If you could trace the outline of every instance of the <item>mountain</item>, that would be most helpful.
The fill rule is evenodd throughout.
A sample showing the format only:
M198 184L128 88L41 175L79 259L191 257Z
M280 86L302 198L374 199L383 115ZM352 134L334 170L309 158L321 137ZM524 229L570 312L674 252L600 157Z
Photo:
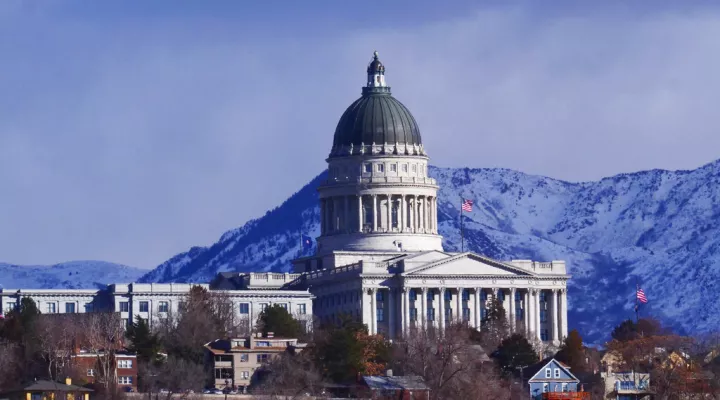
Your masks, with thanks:
M147 270L138 269L119 264L100 261L72 261L48 266L26 266L0 263L0 288L9 289L80 289L103 288L109 283L133 282L140 278Z
M577 328L589 340L602 340L613 325L634 315L633 310L636 279L650 298L640 313L657 317L681 332L706 332L720 325L720 160L691 171L672 171L656 170L619 175L594 182L571 183L505 169L469 169L431 168L430 173L440 184L438 208L439 228L446 250L457 251L460 245L458 211L460 197L474 199L476 206L464 219L466 248L496 259L566 260L572 277L569 289L569 316L571 328ZM300 255L300 234L304 233L317 236L319 232L319 213L316 188L324 176L324 172L278 207L237 229L228 231L211 247L195 247L170 259L140 279L146 282L182 282L207 281L220 271L289 271L291 259Z

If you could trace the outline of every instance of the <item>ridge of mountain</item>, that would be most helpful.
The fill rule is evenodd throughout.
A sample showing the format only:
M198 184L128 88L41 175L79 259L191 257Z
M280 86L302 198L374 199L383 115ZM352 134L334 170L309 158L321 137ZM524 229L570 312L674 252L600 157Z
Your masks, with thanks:
M650 300L641 313L656 316L680 331L703 332L720 326L720 204L720 161L715 161L693 170L669 171L659 169L621 174L595 181L573 183L507 169L429 168L429 174L439 182L438 220L445 250L457 252L459 245L459 199L463 197L475 200L473 212L464 214L465 239L468 249L496 259L566 260L571 278L569 289L569 317L571 328L577 328L591 340L600 340L614 324L633 315L635 282L638 278ZM208 247L195 247L170 259L142 277L142 282L189 282L208 281L219 271L262 271L287 272L291 269L290 260L301 255L300 234L319 236L319 212L316 188L325 176L323 172L280 205L265 214L223 234L218 242Z
M109 283L134 282L148 271L120 264L102 261L86 260L79 260L60 263L52 265L18 265L0 262L0 288L7 289L96 289L103 288Z

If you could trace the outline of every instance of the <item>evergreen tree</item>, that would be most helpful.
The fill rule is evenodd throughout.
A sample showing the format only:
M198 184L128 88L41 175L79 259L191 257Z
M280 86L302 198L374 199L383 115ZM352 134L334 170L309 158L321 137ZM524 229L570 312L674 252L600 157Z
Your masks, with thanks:
M539 361L538 356L532 346L524 336L520 334L514 334L509 337L504 339L493 356L497 361L501 369L506 373L511 373L519 367L525 367L534 364Z
M0 326L0 338L4 338L17 343L23 343L29 339L34 324L40 314L36 304L31 298L25 297L21 299L19 306L8 313Z
M486 317L481 322L481 330L483 334L483 345L491 349L497 347L503 339L507 337L509 332L509 327L504 307L501 301L496 298L494 298L488 303Z
M145 364L152 362L156 362L161 349L161 343L158 335L151 332L149 325L146 320L137 315L136 321L127 329L126 336L130 341L130 345L127 349L137 354L138 361Z
M273 332L274 336L289 338L297 338L303 334L302 324L294 318L285 308L277 304L272 304L274 305L265 308L261 313L258 320L258 330L262 332L263 335L267 335L268 332Z
M582 338L577 330L572 330L565 339L559 351L555 356L556 359L563 362L571 367L572 371L579 372L584 372L586 369L585 356L585 352Z

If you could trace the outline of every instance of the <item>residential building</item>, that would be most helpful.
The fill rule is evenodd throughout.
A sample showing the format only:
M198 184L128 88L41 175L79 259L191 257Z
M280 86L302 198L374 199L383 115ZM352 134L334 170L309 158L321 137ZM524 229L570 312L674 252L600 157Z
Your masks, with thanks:
M366 392L363 397L375 400L376 399L388 400L392 399L403 400L430 400L430 389L420 376L391 376L363 376L362 381L365 388L360 392Z
M228 388L246 388L257 379L257 375L263 367L279 355L288 351L301 351L304 346L295 338L285 338L275 337L271 332L265 338L259 333L248 337L228 339L219 339L205 345L206 353L206 359L211 371L211 381L214 387L221 389Z
M308 289L315 295L314 314L325 322L333 321L341 314L349 314L366 324L371 334L381 333L390 338L400 337L410 329L434 326L441 329L456 320L479 328L493 298L503 303L512 329L557 347L568 333L567 269L564 261L541 262L529 260L501 261L463 250L461 243L455 243L461 252L445 251L438 229L438 183L428 175L429 158L422 141L418 124L408 109L393 97L385 79L385 67L376 52L367 69L367 83L360 98L349 106L338 122L329 156L327 178L319 187L321 230L315 254L294 260L294 271L304 275L287 286ZM472 212L472 205L464 202L465 212Z
M648 400L652 398L652 393L650 389L650 373L626 372L616 372L612 370L608 372L601 372L601 377L603 378L605 390L604 389L605 399L626 400Z
M128 391L137 391L137 385L138 367L136 354L121 350L111 354L109 364L111 367L108 378L116 381L117 385ZM82 381L89 384L102 383L103 368L101 365L105 357L104 353L97 353L80 350L70 356L71 362L77 375L82 377Z
M529 394L532 399L552 399L559 398L576 399L589 398L589 393L585 392L581 390L579 380L570 372L570 368L563 363L552 358L548 358L524 369L524 375L527 380L527 387L529 387Z

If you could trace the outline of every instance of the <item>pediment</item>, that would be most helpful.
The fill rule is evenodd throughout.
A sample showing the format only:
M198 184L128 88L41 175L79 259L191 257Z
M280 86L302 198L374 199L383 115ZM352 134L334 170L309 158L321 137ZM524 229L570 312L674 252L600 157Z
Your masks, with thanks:
M456 255L448 256L419 265L414 268L406 268L406 272L402 275L411 275L415 276L422 275L474 275L515 276L532 276L533 274L529 272L508 264L497 261L471 253L464 253Z

